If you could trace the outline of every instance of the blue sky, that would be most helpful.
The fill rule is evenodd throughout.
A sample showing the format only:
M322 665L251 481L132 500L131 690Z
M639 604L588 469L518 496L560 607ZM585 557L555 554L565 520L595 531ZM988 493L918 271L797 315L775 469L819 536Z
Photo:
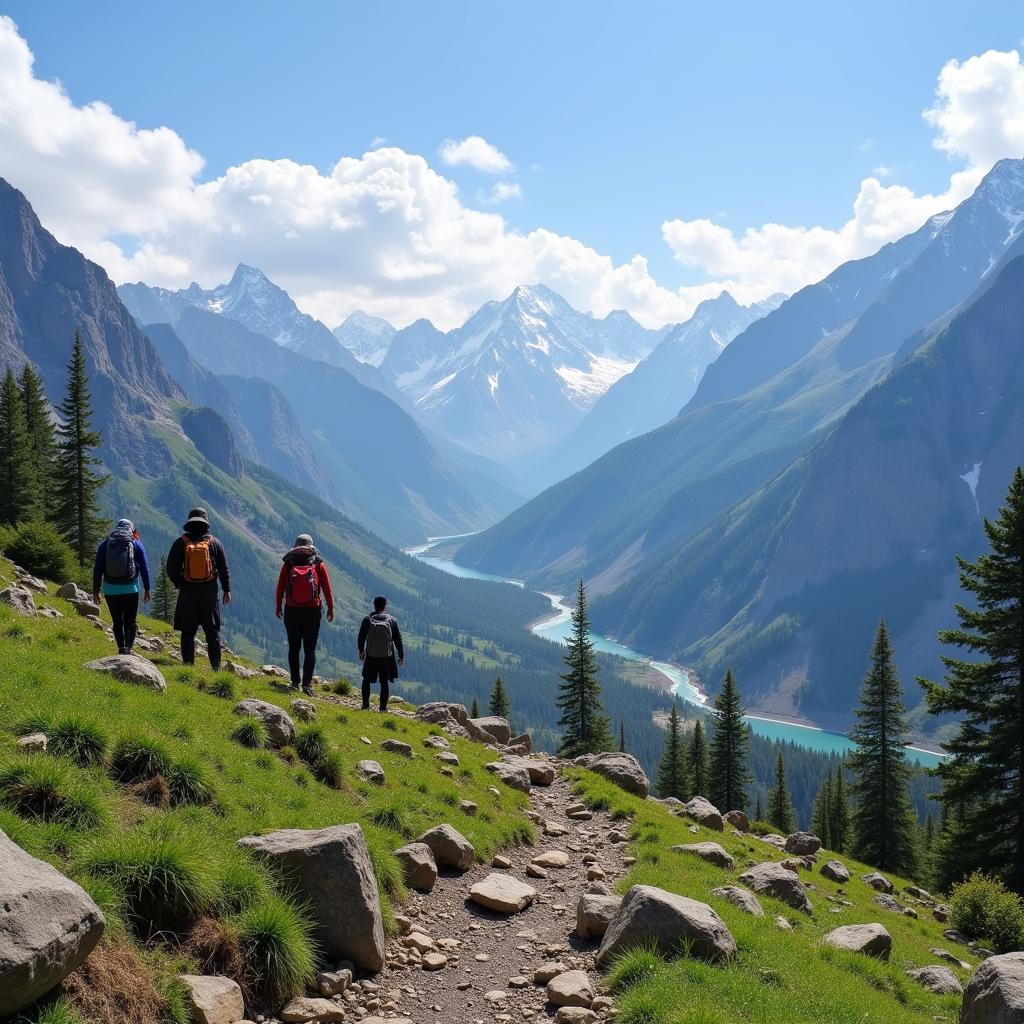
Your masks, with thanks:
M500 204L509 228L529 232L539 227L580 241L619 264L642 252L659 284L671 289L708 279L706 268L681 264L663 238L664 221L707 218L737 233L769 222L837 228L847 220L861 182L878 168L915 193L943 193L959 162L933 147L934 130L920 115L935 99L936 79L946 61L1018 48L1024 27L1020 5L938 2L831 4L536 3L136 3L9 0L0 4L34 54L37 78L60 81L76 106L99 100L142 128L167 125L206 160L199 182L254 158L287 159L328 171L340 156L361 156L375 138L425 158L458 186L462 203L478 207L495 178L467 167L443 167L436 154L442 141L480 134L516 165L503 179L519 184L523 196Z

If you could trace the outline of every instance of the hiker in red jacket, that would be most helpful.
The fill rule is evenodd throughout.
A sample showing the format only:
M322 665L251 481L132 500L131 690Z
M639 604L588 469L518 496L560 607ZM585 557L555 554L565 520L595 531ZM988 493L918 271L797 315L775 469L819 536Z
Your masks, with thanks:
M330 581L326 565L317 551L309 534L301 534L296 538L292 549L284 556L276 591L276 617L283 618L288 638L288 659L292 688L300 688L299 654L303 650L301 688L305 694L312 696L312 682L315 666L315 652L322 620L322 606L326 600L328 622L334 620L334 604Z

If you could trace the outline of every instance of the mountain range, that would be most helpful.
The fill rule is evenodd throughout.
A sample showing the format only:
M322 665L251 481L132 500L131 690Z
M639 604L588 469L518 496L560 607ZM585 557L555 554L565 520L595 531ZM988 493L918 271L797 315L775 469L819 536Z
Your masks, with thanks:
M344 322L333 330L334 337L361 362L376 367L380 366L396 333L395 328L384 319L369 316L356 310Z

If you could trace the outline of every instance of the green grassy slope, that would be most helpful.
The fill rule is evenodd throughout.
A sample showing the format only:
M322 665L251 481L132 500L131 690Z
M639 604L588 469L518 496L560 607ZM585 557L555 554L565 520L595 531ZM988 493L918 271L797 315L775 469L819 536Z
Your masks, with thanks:
M749 864L783 859L785 855L759 840L700 828L695 836L689 820L672 816L666 806L632 797L590 772L569 768L577 780L575 788L589 805L607 808L626 822L636 865L618 887L623 893L633 884L653 885L712 905L725 921L738 944L738 958L726 968L684 958L668 961L648 953L629 955L607 975L620 1005L618 1024L803 1024L812 1020L835 1024L926 1024L957 1019L960 997L932 995L904 973L907 968L942 962L928 951L941 946L974 966L979 960L972 952L943 938L944 925L935 920L927 908L917 905L918 920L887 911L873 903L875 892L859 877L871 869L844 855L837 855L850 870L852 881L841 887L817 873L800 871L802 880L815 886L807 892L814 910L810 917L770 898L759 897L766 915L756 919L709 892L715 887L735 883ZM822 946L824 933L841 925L878 922L885 926L893 937L893 951L888 963ZM691 855L671 851L673 844L716 841L733 856L736 867L730 871L713 866ZM903 891L909 882L889 875L896 887L895 895L905 906L915 904ZM780 914L793 924L793 931L782 931L773 921ZM825 896L850 900L852 907L830 902ZM962 983L969 973L953 967ZM820 851L819 866L833 855Z

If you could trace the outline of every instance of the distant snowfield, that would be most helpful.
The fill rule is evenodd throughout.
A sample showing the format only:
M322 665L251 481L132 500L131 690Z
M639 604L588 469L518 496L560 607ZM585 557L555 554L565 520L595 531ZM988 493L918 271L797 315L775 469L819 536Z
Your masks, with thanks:
M640 360L629 361L611 357L595 356L591 362L589 371L567 366L556 367L556 372L565 384L564 393L579 407L588 408L614 384L623 377L634 370Z

